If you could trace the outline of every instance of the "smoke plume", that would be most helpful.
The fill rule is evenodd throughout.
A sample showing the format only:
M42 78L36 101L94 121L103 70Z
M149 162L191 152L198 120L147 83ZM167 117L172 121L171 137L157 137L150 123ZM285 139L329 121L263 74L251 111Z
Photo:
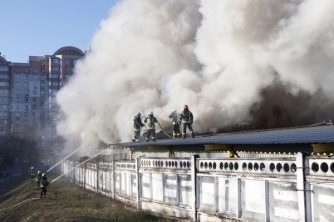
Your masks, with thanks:
M192 0L123 0L110 10L110 17L102 22L91 43L90 49L85 58L77 63L75 74L68 84L58 93L57 99L62 111L63 118L58 127L59 133L66 138L70 146L96 147L100 141L107 143L132 140L132 117L139 112L146 115L149 111L153 112L162 126L167 130L171 128L171 121L167 116L175 109L180 113L184 104L188 105L194 116L193 127L196 133L216 132L220 129L247 126L254 128L278 127L312 123L323 118L330 118L333 98L334 44L334 2L330 0L317 1L313 0L287 0L283 1L269 0Z

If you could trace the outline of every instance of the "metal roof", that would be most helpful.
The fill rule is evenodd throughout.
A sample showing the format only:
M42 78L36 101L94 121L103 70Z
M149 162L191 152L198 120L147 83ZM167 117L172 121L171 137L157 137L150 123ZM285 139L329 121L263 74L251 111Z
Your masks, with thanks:
M109 144L112 146L134 147L153 146L179 146L213 144L282 144L306 144L329 143L334 143L334 126L330 125L325 126L306 127L294 128L289 128L268 130L258 131L252 131L233 133L220 134L216 135L208 136L204 136L198 137L193 139L188 136L186 139L169 139L145 142L128 142L113 144Z

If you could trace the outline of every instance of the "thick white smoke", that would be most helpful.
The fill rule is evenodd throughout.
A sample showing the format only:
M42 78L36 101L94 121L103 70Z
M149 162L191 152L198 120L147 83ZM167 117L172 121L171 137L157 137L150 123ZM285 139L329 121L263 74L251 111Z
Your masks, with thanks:
M91 43L91 50L84 59L76 64L76 73L68 85L59 92L57 98L65 118L59 125L59 132L70 142L80 140L83 147L96 147L99 140L107 143L130 140L133 134L132 127L132 118L138 112L145 114L152 110L163 127L170 127L171 122L168 116L173 109L181 111L184 104L188 104L195 118L193 127L196 132L209 132L230 125L241 125L251 122L250 109L255 104L261 102L261 91L272 84L278 78L289 87L289 91L296 95L301 90L313 93L320 91L332 98L333 93L334 25L334 2L330 0L307 0L303 1L289 0L282 1L270 0L204 0L200 1L178 0L123 0L110 11L110 17L102 22Z

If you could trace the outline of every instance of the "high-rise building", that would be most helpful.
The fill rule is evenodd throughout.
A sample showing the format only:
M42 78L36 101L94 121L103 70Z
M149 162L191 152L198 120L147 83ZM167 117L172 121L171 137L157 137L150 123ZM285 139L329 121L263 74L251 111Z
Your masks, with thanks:
M54 150L62 146L63 140L57 135L56 126L58 122L58 107L55 98L56 93L64 86L73 74L75 62L79 59L83 58L84 52L75 47L68 46L58 49L53 55L35 56L30 56L27 63L8 62L4 57L0 56L0 135L4 135L7 129L21 127L27 124L32 125L39 129L40 134L40 146L46 149Z

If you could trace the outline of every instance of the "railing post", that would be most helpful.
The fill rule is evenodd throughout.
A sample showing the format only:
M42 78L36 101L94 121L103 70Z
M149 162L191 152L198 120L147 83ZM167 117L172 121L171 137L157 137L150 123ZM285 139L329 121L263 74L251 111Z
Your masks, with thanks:
M305 206L305 189L304 184L305 180L304 173L304 158L302 153L300 152L298 152L296 156L297 169L296 174L297 172L297 185L298 199L299 217L299 221L302 222L306 221Z
M193 201L192 202L193 216L193 220L196 221L197 221L197 174L196 161L199 156L197 155L193 155L191 158L191 171L192 189L192 197Z
M136 187L137 191L136 195L137 205L137 209L140 210L142 209L141 204L140 198L141 194L140 183L140 172L139 174L140 160L141 158L140 157L136 159Z

